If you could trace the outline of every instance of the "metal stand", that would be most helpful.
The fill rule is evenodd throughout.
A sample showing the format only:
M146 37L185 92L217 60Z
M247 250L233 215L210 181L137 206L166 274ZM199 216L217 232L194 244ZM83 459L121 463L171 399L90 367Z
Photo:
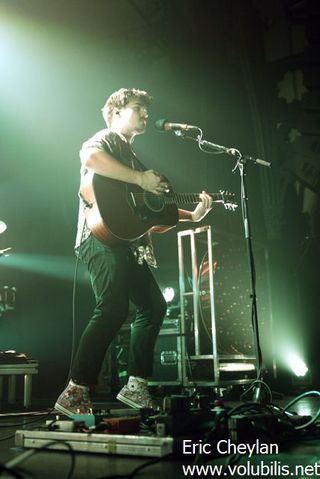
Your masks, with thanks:
M186 387L203 386L225 386L233 384L245 384L252 381L251 375L257 370L257 357L250 355L237 354L227 355L218 354L218 346L216 324L214 289L214 279L211 226L204 226L199 228L182 231L178 233L179 284L180 288L181 320L181 355L182 385ZM210 303L211 349L210 354L204 354L201 341L200 328L200 317L199 310L201 294L209 295ZM206 243L208 261L209 291L200 291L199 284L199 265L197 255L197 238L202 240L202 243ZM186 303L192 301L192 329L194 349L194 354L189 353L187 343L188 338L186 325L188 317L188 313ZM186 279L187 263L188 259L191 264L192 277L190 287ZM191 370L191 361L200 374L196 378ZM237 364L237 374L232 374L231 364ZM184 243L189 240L187 251ZM240 371L246 371L243 375Z
M32 381L32 376L38 374L38 361L34 360L29 360L25 363L9 364L0 364L0 400L2 399L3 391L3 377L8 376L8 404L14 404L16 399L16 376L19 375L19 376L23 375L24 379L24 398L23 403L26 408L31 405Z
M251 287L251 291L252 309L251 314L252 326L254 334L257 363L257 381L263 381L262 372L262 355L260 342L257 307L256 284L256 279L254 259L252 244L251 229L248 207L248 199L246 190L245 171L245 166L247 159L238 152L237 158L238 160L234 170L239 169L241 188L241 198L243 218L244 231L247 248L249 266ZM254 401L259 402L261 399L261 383L257 382L253 390L253 397Z

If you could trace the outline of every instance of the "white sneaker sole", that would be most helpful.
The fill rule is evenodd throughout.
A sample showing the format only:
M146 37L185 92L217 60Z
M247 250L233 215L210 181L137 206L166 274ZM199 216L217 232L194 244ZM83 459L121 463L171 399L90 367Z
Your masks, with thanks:
M73 413L62 406L58 403L55 403L54 409L59 412L69 417L73 417L74 415L74 413Z
M133 401L132 401L121 394L120 393L116 396L116 400L117 399L127 405L128 405L133 408L137 409L141 409L143 407L138 405Z

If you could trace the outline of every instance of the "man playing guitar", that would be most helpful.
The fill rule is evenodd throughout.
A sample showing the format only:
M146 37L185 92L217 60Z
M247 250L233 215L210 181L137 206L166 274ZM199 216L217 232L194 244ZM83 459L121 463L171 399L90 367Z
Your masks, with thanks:
M148 226L145 234L134 234L126 240L121 232L121 217L117 212L117 199L109 199L106 206L99 205L97 199L99 181L107 180L107 190L120 187L126 190L129 199L134 196L131 192L131 187L161 197L170 191L170 185L162 175L151 169L147 169L140 163L132 149L134 137L145 132L151 98L144 90L121 88L109 97L102 111L107 128L100 131L83 144L80 154L81 168L80 203L76 244L76 254L87 265L96 302L92 317L83 333L73 362L70 382L57 400L54 408L69 417L78 412L87 413L92 410L89 388L95 385L107 349L126 319L130 300L136 306L136 318L132 326L129 356L128 382L117 395L117 399L133 408L152 408L154 405L147 387L147 379L152 373L153 353L156 339L166 312L166 303L149 267L156 265L149 233L153 229ZM203 191L194 211L176 209L172 217L179 221L197 222L203 219L212 207L212 197ZM108 224L108 218L104 218L104 210L109 211L112 218L112 228ZM134 216L134 205L127 205L128 214ZM141 222L148 222L143 213L139 213ZM85 186L89 183L94 186L91 190Z

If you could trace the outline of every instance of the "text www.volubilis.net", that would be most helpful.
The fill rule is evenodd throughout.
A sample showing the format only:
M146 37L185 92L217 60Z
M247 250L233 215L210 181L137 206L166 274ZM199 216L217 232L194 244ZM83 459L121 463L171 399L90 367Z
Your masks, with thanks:
M320 477L320 464L317 462L313 464L303 465L298 465L298 464L290 466L287 464L283 464L279 461L272 461L267 463L262 460L261 462L252 464L250 460L243 464L227 465L214 465L210 464L206 465L199 465L195 464L191 465L182 465L183 477L238 477L267 477L285 477L289 476L296 477L306 473L309 477Z

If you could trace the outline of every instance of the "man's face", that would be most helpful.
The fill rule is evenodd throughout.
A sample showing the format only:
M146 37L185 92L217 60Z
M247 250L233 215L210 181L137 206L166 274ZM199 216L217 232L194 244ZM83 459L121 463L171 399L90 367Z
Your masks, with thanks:
M122 132L125 134L139 134L144 133L146 126L148 115L147 107L142 103L138 100L131 100L122 108L118 112L118 120L122 127Z

